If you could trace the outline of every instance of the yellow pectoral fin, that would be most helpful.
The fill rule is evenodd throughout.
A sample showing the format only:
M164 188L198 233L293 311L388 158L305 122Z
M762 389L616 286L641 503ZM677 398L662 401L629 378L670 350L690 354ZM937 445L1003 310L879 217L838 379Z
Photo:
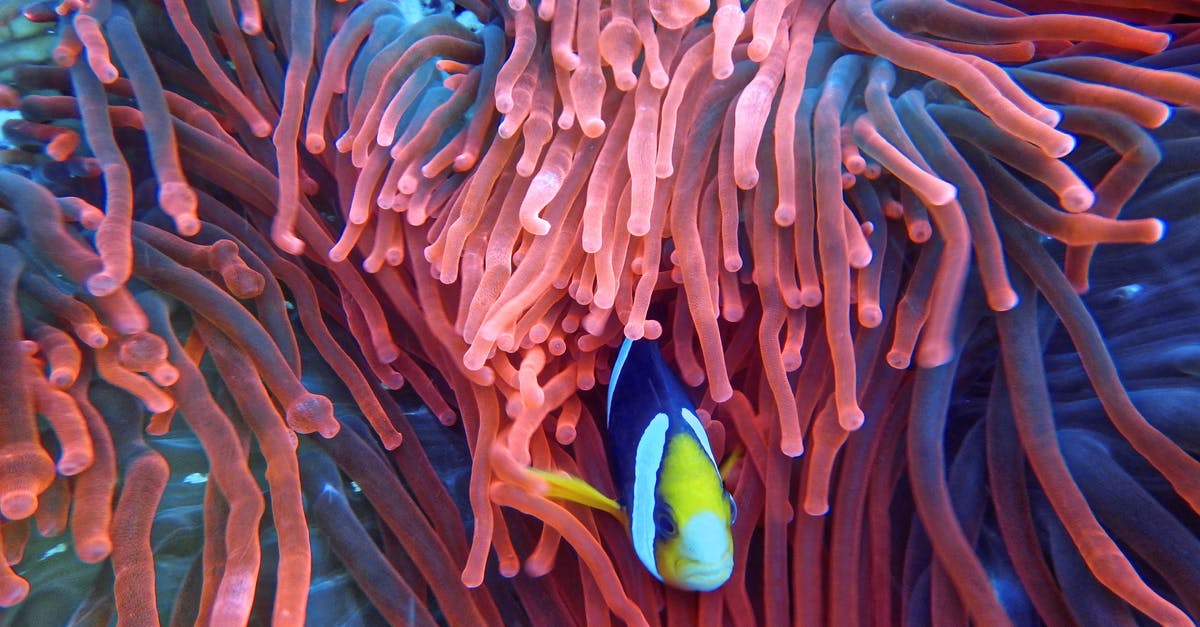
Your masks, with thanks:
M731 471L734 467L745 455L745 450L743 446L738 445L731 451L727 453L725 458L720 465L719 471L723 480L727 480Z
M549 488L546 497L560 499L580 504L609 513L619 520L624 521L625 515L616 501L606 496L586 481L578 477L564 473L552 472L530 467L529 471L547 482Z

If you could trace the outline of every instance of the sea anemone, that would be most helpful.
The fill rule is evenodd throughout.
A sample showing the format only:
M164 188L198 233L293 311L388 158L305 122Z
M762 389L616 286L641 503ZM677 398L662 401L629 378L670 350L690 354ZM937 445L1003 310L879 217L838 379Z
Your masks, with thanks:
M242 624L267 611L276 623L301 623L310 609L314 537L327 541L370 605L391 623L608 622L856 623L1153 621L1184 626L1200 613L1199 436L1189 406L1197 370L1190 308L1166 313L1193 293L1191 189L1200 81L1192 76L1195 7L1163 0L1128 9L1101 2L1048 3L922 0L660 1L469 1L422 18L401 2L66 1L25 10L30 18L57 20L53 64L15 70L21 118L5 127L23 174L0 173L0 365L0 511L6 560L0 560L0 604L20 604L30 588L17 574L33 515L43 536L70 528L79 560L112 563L78 611L138 624L173 606L174 619ZM530 467L580 476L611 496L599 396L621 338L656 338L694 396L717 458L732 457L725 480L737 503L735 574L722 589L701 595L663 589L642 569L617 521L550 497ZM203 551L172 602L157 597L152 533L174 463L161 441L178 410L207 457ZM469 454L469 480L458 502L452 459L431 449L446 433L460 433ZM278 556L267 560L257 534L269 501ZM396 401L409 388L429 410L409 421Z

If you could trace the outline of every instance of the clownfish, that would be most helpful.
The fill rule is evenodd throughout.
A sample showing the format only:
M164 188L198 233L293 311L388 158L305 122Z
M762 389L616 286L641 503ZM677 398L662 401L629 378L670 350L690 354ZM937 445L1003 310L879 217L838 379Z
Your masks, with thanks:
M607 394L607 424L610 464L620 494L618 503L604 496L581 479L537 472L551 484L550 494L602 509L626 519L635 552L646 569L656 578L672 587L694 591L712 591L728 581L734 564L731 526L736 516L736 505L723 483L722 475L700 420L680 381L666 363L654 340L624 340L613 367Z
M621 503L628 516L633 546L642 563L655 577L672 586L686 590L711 591L726 582L733 569L733 547L731 527L735 514L734 500L726 490L706 434L681 383L664 361L655 341L626 339L620 348L608 386L607 423L614 477L621 493Z

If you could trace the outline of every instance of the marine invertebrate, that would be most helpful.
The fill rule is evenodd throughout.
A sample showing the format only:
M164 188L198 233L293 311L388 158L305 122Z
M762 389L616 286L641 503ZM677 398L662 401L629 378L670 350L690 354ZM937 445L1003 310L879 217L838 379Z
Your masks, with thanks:
M445 423L461 417L471 452L472 543L431 558L421 579L446 585L445 560L462 558L462 583L479 586L491 550L505 576L525 572L542 575L564 560L541 585L550 598L525 610L601 618L608 608L629 623L694 612L775 623L927 614L1001 623L1028 601L1046 621L1073 612L1056 590L1093 577L1118 601L1164 623L1186 622L1187 593L1140 573L1090 513L1089 495L1072 487L1070 455L1095 443L1072 433L1057 444L1032 329L1035 300L1045 297L1066 326L1122 443L1170 486L1160 498L1187 504L1167 514L1194 525L1197 468L1185 436L1144 418L1129 401L1078 297L1096 244L1158 241L1163 223L1152 218L1115 219L1160 159L1147 130L1163 125L1174 106L1195 106L1200 82L1185 74L1112 60L1124 55L1170 66L1193 34L1190 25L1163 25L1186 8L1157 2L1132 15L1089 6L1094 18L975 2L968 9L933 0L872 3L860 0L736 3L613 2L465 3L482 25L474 31L444 15L409 24L389 1L332 4L310 0L277 7L222 3L163 3L195 68L139 53L133 19L109 2L64 3L60 53L76 96L24 96L25 117L48 122L78 116L104 185L103 215L75 206L96 247L70 279L97 299L120 298L131 275L185 302L224 335L257 325L228 322L236 304L196 281L137 264L134 251L169 248L190 264L230 260L228 244L202 255L134 221L133 171L110 124L144 129L158 202L180 236L203 234L206 221L245 230L244 247L263 229L289 258L255 249L296 300L302 322L388 447L400 439L355 366L327 336L318 310L348 331L371 376L391 388L407 380ZM610 353L621 337L663 337L685 383L705 390L698 409L718 458L736 445L748 453L729 479L740 514L734 529L737 567L728 586L700 598L661 593L638 568L617 525L547 499L526 465L578 473L611 493L610 479L587 461L603 455L587 390L607 381ZM256 361L294 430L332 435L338 425L296 381L283 320L273 333L233 339ZM986 420L963 436L946 474L946 417L954 384L993 377L993 364L961 361L990 339L991 319L999 320L1002 368ZM24 89L65 89L67 72L39 68L17 77ZM147 405L166 403L154 384L108 371ZM1030 511L1051 527L1055 574L1031 534ZM982 474L985 458L994 498L969 500L960 482ZM1065 276L1031 234L1047 234L1067 245ZM595 580L581 606L560 593L576 577ZM1049 506L1029 496L1020 459L1028 459ZM9 489L17 498L46 489L46 460L40 458L35 488ZM889 514L889 504L910 494L917 517ZM350 475L364 458L343 451L331 455ZM862 607L867 588L890 590L893 577L903 586ZM133 334L141 323L116 317L108 325ZM450 547L456 530L448 521L435 534ZM1130 543L1130 552L1151 561L1152 545ZM1095 163L1064 158L1079 143ZM156 333L172 352L175 333L160 325ZM986 534L995 518L1004 549ZM506 518L502 506L537 519ZM556 550L565 539L579 557Z

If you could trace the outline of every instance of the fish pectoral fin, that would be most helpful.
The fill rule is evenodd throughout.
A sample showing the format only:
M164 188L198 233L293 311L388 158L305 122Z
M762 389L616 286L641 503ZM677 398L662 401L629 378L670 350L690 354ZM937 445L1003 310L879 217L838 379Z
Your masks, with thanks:
M573 502L609 513L619 520L624 520L625 515L620 506L616 501L606 496L585 480L575 476L559 472L552 472L530 467L529 471L545 481L548 486L547 497Z
M723 480L727 481L733 469L745 455L745 447L738 445L726 454L725 458L721 463L719 469L720 474Z

